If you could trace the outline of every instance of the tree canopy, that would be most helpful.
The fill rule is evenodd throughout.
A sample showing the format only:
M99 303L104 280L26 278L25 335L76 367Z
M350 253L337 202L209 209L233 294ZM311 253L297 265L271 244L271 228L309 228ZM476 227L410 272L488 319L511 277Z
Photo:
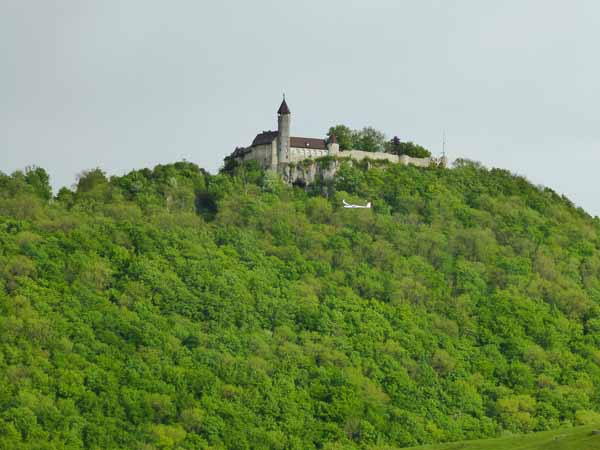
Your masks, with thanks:
M415 144L411 142L403 142L396 136L386 143L386 151L389 153L395 154L399 156L404 155L416 158L423 158L430 157L431 155L430 151L419 145Z
M47 174L42 168L0 176L0 449L29 449L383 449L600 423L600 223L565 198L509 172L462 160L452 169L391 165L370 169L344 162L324 198L318 185L307 190L291 187L251 164L241 164L215 176L186 161L108 178L99 168L83 173L76 186L50 199ZM374 210L345 210L340 200L373 200Z
M372 127L365 127L360 130L354 130L344 125L337 125L330 128L327 134L328 137L335 135L341 150L360 150L370 152L381 152L385 151L386 143L386 138L384 133Z
M396 136L388 141L384 133L372 127L365 127L360 130L354 130L345 125L337 125L330 128L327 134L328 137L335 135L341 150L359 150L369 152L385 152L399 155L405 155L418 158L423 158L431 156L430 152L422 146L409 142L403 142Z

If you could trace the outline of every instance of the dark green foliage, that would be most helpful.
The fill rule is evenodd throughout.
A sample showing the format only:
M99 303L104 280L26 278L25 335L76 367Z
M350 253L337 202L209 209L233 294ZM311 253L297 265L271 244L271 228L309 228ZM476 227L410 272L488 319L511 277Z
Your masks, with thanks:
M489 170L466 160L451 169L389 165L368 170L362 165L343 164L328 198L286 186L250 163L232 168L231 173L212 176L187 161L108 178L98 169L83 175L75 192L63 188L52 203L46 200L43 173L0 175L0 449L376 449L477 438L600 422L600 229L598 221L549 189L538 188L504 170ZM351 201L373 200L374 210L341 209L341 198Z
M330 128L327 134L329 138L333 135L335 135L341 150L349 150L355 148L354 131L348 127L344 125L337 125Z
M421 146L410 142L403 142L396 136L392 139L386 143L386 152L398 155L406 155L411 157L420 158L424 158L432 156L428 150Z
M30 185L37 196L44 200L48 201L52 196L52 190L49 181L49 176L46 171L42 168L34 167L28 167L25 172L25 182Z
M360 150L370 152L385 152L399 155L405 155L417 158L423 158L431 156L430 152L422 146L409 142L402 142L397 136L387 142L385 134L372 127L365 127L361 130L354 130L344 125L337 125L330 128L327 134L328 137L335 135L341 150ZM226 168L233 164L231 161L226 161Z
M83 172L78 176L77 189L78 192L86 192L90 191L96 187L107 184L108 180L105 173L101 169L97 168Z
M360 150L370 152L381 152L385 151L386 141L385 135L381 132L372 127L365 127L360 130L353 130L344 125L337 125L330 128L327 134L330 138L332 134L335 135L341 150Z
M385 151L386 138L384 134L372 127L364 127L363 129L354 132L354 139L355 149L370 152L381 152Z
M0 172L0 192L5 198L8 194L19 195L31 194L43 200L48 201L52 196L52 191L49 182L49 177L46 171L42 168L33 166L26 168L25 172L18 171L9 176Z

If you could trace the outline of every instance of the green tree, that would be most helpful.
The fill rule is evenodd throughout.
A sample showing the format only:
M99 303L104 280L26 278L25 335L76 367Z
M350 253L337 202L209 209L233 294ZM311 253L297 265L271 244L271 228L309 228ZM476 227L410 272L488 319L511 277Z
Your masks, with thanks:
M98 186L107 184L108 182L105 172L98 168L85 171L78 175L77 186L77 192L88 192Z
M42 199L48 201L52 196L52 189L49 182L49 176L46 171L42 168L32 166L25 169L25 180L33 189L36 195Z
M329 128L327 135L329 137L335 135L341 150L350 150L356 148L355 139L355 132L347 126L340 124Z
M431 156L431 152L423 147L419 145L415 144L411 142L403 142L396 136L388 142L386 142L385 146L386 152L398 155L398 156L405 155L412 157L419 158L425 158Z
M353 132L353 139L356 149L368 152L381 152L385 151L386 137L384 133L372 127L364 127L363 129Z

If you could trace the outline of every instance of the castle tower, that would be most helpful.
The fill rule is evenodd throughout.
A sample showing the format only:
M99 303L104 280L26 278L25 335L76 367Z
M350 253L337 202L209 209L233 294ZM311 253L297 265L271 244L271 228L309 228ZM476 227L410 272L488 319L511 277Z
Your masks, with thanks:
M277 158L279 163L285 162L289 162L290 158L289 152L290 150L290 139L291 117L291 113L284 97L282 102L277 112L278 114L278 127L277 150Z
M337 156L339 153L339 144L337 143L337 139L335 135L336 134L331 134L327 142L328 155L331 156Z

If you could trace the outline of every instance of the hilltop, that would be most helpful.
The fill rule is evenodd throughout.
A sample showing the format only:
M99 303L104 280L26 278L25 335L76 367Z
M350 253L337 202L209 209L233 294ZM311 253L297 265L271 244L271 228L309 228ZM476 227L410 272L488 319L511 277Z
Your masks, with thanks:
M600 223L562 196L503 170L485 168L474 162L459 161L455 168L385 165L367 170L368 163L342 164L329 186L312 185L307 190L289 186L249 163L215 176L187 162L134 171L124 176L107 178L99 169L83 173L74 189L63 189L53 198L44 169L0 176L0 449L385 449L600 424ZM341 200L355 202L373 201L373 210L345 210Z

